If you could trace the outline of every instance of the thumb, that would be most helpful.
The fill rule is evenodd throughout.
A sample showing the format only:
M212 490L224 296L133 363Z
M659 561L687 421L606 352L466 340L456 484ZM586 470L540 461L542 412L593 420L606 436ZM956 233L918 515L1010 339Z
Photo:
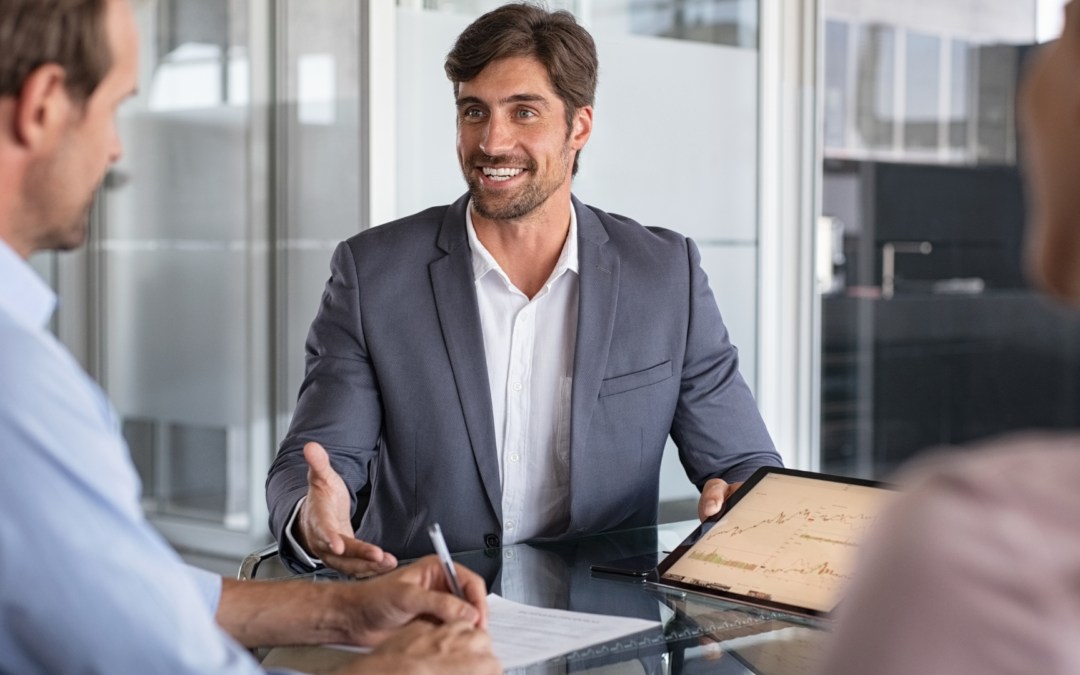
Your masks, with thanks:
M476 607L450 593L413 587L414 591L402 593L403 609L416 616L425 615L435 617L445 623L465 622L476 626L480 620L480 612Z
M308 442L303 449L304 457L309 467L309 483L314 479L326 481L336 474L330 464L328 455L326 451L319 443L313 442Z

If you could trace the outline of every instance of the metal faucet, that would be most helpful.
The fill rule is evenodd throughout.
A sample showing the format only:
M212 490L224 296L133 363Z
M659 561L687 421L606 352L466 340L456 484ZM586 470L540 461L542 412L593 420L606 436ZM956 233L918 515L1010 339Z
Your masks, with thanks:
M921 242L888 242L883 245L882 252L883 257L882 294L883 299L891 299L895 293L895 253L915 253L926 255L932 252L933 248L931 243L927 241Z

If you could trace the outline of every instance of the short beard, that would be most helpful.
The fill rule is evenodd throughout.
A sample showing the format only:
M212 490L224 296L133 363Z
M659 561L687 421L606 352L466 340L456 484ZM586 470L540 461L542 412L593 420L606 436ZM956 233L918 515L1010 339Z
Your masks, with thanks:
M34 250L71 251L85 244L89 230L91 215L97 193L97 188L82 197L81 203L73 203L70 192L66 194L70 182L61 168L59 159L53 157L54 161L38 164L28 172L27 184L35 186L28 200L32 206L27 215Z
M483 153L475 153L468 158L463 171L469 190L473 207L478 215L486 219L496 221L513 221L522 219L537 209L561 186L569 168L569 150L567 146L564 150L562 161L562 169L558 179L543 183L536 179L537 162L530 158L521 159L508 156L491 157ZM491 194L486 191L474 171L478 166L505 164L524 165L525 170L532 174L532 178L519 192L503 203L496 203Z
M88 208L81 217L65 226L50 228L37 247L41 250L70 251L77 249L85 244L88 236L90 223L90 209Z

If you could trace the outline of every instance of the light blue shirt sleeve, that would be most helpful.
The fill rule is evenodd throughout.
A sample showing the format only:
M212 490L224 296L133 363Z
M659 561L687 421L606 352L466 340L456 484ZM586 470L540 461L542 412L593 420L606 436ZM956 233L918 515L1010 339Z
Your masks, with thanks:
M216 615L217 609L220 601L222 589L222 579L220 575L187 564L186 568L192 579L198 588L203 599L211 615Z
M221 581L190 570L145 519L140 509L138 480L106 399L71 357L48 333L33 331L0 310L0 540L0 672L27 674L234 674L263 672L253 658L218 627L213 617L221 594Z

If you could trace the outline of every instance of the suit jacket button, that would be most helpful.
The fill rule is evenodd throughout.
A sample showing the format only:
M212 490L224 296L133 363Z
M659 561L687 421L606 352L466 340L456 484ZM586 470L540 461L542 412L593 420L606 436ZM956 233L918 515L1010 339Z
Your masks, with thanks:
M485 535L484 540L485 546L488 548L495 548L500 546L500 537L496 534L490 533Z

